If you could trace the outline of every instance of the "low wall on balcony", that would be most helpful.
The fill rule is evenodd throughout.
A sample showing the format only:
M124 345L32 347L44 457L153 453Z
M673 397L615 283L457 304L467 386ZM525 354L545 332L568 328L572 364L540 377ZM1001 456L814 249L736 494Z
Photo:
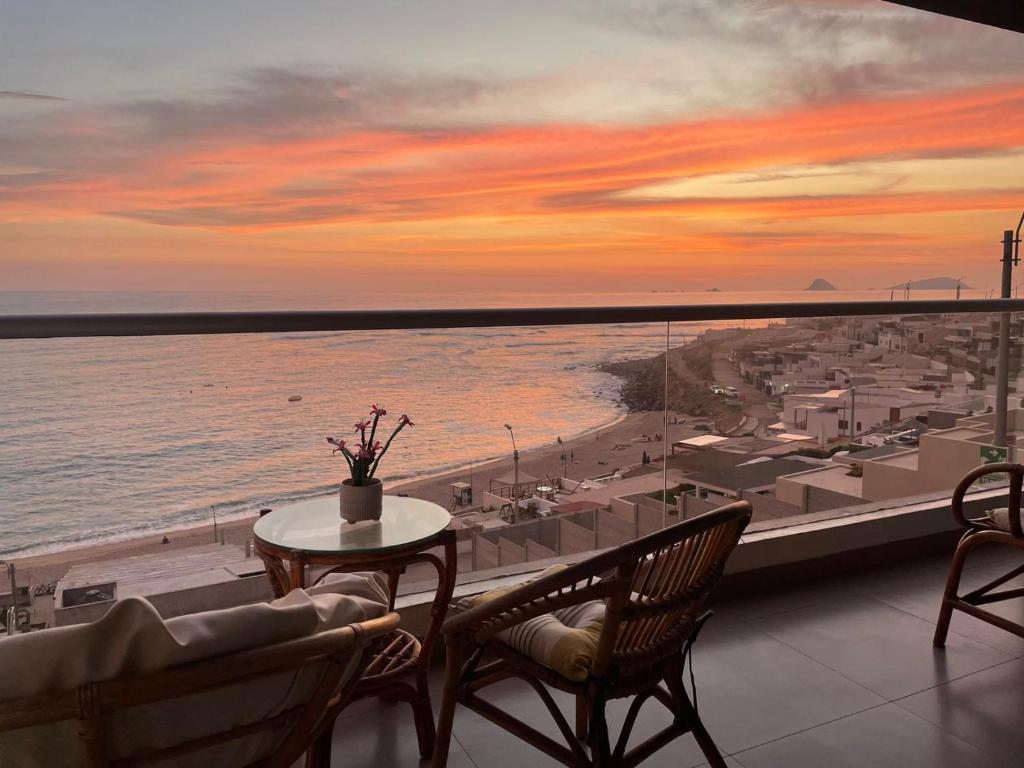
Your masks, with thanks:
M525 562L527 559L525 545L515 543L502 535L499 541L499 564L503 566Z
M505 498L485 490L480 492L479 499L481 506L486 509L488 508L501 509L503 505L510 504L510 499Z
M586 553L596 550L614 547L659 530L680 520L680 509L684 509L687 519L714 509L721 504L686 495L679 496L678 507L663 508L662 503L641 494L612 498L608 508L591 510L567 515L542 518L481 533L474 536L474 568L480 570L525 562Z
M597 539L595 531L595 516L592 511L558 518L559 527L560 554L568 554L586 552L597 548Z
M496 568L500 566L499 552L499 548L497 543L498 537L488 533L482 533L476 535L473 540L474 544L473 556L474 570L482 570Z
M683 519L688 519L710 511L717 508L720 504L700 498L690 494L681 494L677 499L677 509Z
M662 529L665 515L660 509L656 509L645 505L638 506L636 527L638 538Z
M560 554L556 550L550 549L539 543L532 540L528 540L525 548L527 561L541 560L556 557Z
M597 515L598 519L597 526L597 542L598 548L607 548L617 546L625 542L633 540L637 537L637 527L635 514L629 519L614 512L603 510L598 510Z

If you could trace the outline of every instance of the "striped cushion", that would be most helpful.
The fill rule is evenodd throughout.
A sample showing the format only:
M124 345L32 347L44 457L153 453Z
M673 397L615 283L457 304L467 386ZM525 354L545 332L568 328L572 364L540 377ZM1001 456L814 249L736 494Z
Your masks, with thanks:
M605 604L601 601L591 601L535 617L497 634L497 639L570 680L582 683L589 675L597 649L605 614ZM506 587L461 600L455 609L460 610L491 601L517 587ZM566 565L557 565L546 570L541 576L564 569Z
M1004 507L986 511L986 516L991 523L999 529L1008 532L1012 532L1010 526L1010 514L1008 508Z

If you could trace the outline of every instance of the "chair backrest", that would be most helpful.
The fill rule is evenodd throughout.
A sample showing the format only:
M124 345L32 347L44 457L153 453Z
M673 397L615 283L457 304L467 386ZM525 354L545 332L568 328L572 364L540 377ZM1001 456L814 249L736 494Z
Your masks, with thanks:
M726 562L750 519L752 509L749 502L740 501L674 525L613 550L619 561L612 576L621 586L606 599L606 615L593 672L600 677L612 672L619 676L628 676L632 671L649 669L677 652L691 633L711 591L721 576Z
M180 665L152 674L123 677L38 696L0 702L0 741L5 765L48 766L59 760L61 765L104 766L142 766L156 764L182 766L261 766L286 768L299 759L322 728L333 720L357 683L368 658L365 649L371 641L397 627L399 615L392 613L375 619L268 646ZM33 747L43 739L58 741L57 757L41 757Z
M968 472L958 483L951 499L951 509L956 520L962 525L969 527L977 527L979 523L984 527L992 527L1001 528L1017 538L1024 538L1024 527L1021 516L1022 498L1022 484L1024 484L1024 465L1016 463L1003 462L982 465ZM1007 501L1007 517L1004 524L992 519L988 522L981 520L973 520L967 517L964 505L965 496L973 484L983 476L1007 474L1009 481L1009 491Z

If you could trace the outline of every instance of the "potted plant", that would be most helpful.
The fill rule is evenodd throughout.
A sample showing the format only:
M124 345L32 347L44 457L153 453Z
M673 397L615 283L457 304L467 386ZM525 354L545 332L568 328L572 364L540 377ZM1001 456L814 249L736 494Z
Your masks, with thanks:
M340 453L346 460L351 476L343 480L339 488L340 511L341 517L351 523L367 520L379 520L382 512L383 485L380 479L375 476L381 460L400 431L406 426L414 426L411 420L405 413L400 417L389 438L382 444L376 437L379 422L388 412L382 407L375 404L370 409L370 419L363 419L354 425L358 440L350 445L347 441L327 436L327 441L334 446L333 453Z

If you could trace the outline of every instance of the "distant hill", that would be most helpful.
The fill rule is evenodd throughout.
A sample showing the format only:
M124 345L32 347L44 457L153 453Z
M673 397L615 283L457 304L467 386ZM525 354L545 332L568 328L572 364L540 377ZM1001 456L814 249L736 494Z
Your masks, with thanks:
M810 285L803 290L810 291L833 291L838 289L836 287L828 281L822 278L815 278Z
M948 277L935 277L911 281L909 283L911 290L955 290L958 282L957 279ZM891 289L902 289L906 287L908 283L901 283L891 286ZM972 287L964 283L960 284L961 289L968 290Z

